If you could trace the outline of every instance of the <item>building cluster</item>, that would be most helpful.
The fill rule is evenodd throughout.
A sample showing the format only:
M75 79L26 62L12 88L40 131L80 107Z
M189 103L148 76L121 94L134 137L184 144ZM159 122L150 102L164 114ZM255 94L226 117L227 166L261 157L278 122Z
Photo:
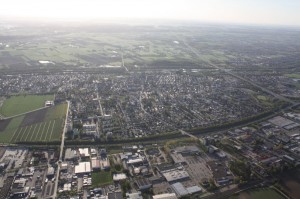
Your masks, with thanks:
M42 198L51 197L55 191L56 169L56 164L58 159L58 155L56 151L52 150L42 150L34 151L23 148L1 147L0 162L0 198Z
M173 198L205 196L214 195L212 191L217 189L221 192L236 188L241 184L266 178L266 183L274 174L299 165L300 138L299 131L300 127L299 122L300 115L296 112L287 112L258 123L254 126L246 126L199 137L199 140L192 139L179 144L173 143L166 145L149 144L145 145L123 145L120 152L110 153L104 148L92 147L74 147L65 149L62 161L58 161L58 152L54 150L31 150L22 148L2 147L0 151L0 196L6 198L42 198L56 196L60 198L67 198L74 197L110 199L119 198L142 198L146 196L154 198ZM57 168L60 163L59 174Z
M249 117L270 109L271 105L267 105L253 98L253 92L257 95L262 94L249 84L219 71L204 71L206 75L201 75L201 71L192 70L190 71L174 71L131 73L125 76L113 76L105 74L72 73L54 74L48 74L0 75L0 92L7 96L17 93L39 94L44 93L55 93L55 101L47 102L46 106L50 106L58 102L68 99L70 103L70 111L72 115L70 129L70 139L82 139L99 140L136 138L155 135L165 132L169 132L179 128L183 129L200 128L213 125L218 125Z

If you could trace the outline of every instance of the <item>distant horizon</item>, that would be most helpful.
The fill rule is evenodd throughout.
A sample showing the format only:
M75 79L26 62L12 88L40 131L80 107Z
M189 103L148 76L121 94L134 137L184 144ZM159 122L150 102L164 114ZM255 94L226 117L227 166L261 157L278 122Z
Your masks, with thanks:
M28 17L29 18L5 17L1 17L0 25L5 23L12 24L30 24L34 26L49 25L79 26L78 27L82 26L101 25L112 25L119 26L117 25L140 26L199 26L233 26L246 27L273 28L277 28L300 29L300 25L271 24L239 23L229 22L207 21L196 20L192 20L184 19L186 20L174 19L121 19L117 18L107 19L98 19L94 18L88 19L57 19L41 18L37 19Z
M295 0L282 1L280 0L216 0L205 1L197 0L165 0L161 1L157 0L111 0L107 1L99 0L91 0L87 1L81 0L42 0L12 0L8 1L4 0L0 0L1 4L0 11L0 19L7 19L23 21L66 22L74 22L78 21L85 22L90 20L104 23L111 22L129 23L135 21L145 21L149 20L154 21L178 21L214 24L253 25L258 26L277 26L300 27L300 2Z

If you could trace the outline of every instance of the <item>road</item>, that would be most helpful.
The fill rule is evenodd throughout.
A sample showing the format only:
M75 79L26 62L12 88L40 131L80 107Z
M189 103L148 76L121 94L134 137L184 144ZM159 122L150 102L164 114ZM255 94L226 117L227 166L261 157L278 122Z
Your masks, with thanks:
M65 122L64 127L62 134L60 150L58 165L56 173L55 185L54 187L53 196L51 197L49 197L55 199L57 195L58 183L59 179L59 175L61 167L62 160L63 154L64 145L65 135L67 131L67 125L68 115L69 111L70 103L71 102L67 101L68 106L67 107Z
M104 115L101 103L99 95L99 93L97 93L97 98L99 105L101 116L105 116Z
M212 63L208 62L205 63L212 67L216 69L220 70L236 78L246 82L259 89L273 96L278 99L292 104L296 104L295 102L289 99L270 90L264 87L263 87L258 84L243 77L233 73L228 70L224 69L225 68L220 68L220 67ZM190 51L194 53L197 57L201 57L198 51L189 45L186 41L182 40L182 44L183 42L185 46L190 49Z
M123 53L121 54L122 62L122 68L123 66L128 73L129 71L127 67L126 68L123 57Z

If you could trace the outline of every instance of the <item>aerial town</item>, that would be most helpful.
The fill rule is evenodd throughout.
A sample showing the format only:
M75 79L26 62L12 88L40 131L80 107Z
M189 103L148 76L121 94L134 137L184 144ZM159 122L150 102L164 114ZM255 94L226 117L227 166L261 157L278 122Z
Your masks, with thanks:
M28 92L32 96L57 91L53 101L44 101L45 110L67 101L69 105L65 118L63 148L54 147L57 141L47 140L41 144L29 141L22 136L14 135L9 144L1 146L0 161L1 175L0 188L0 198L109 198L223 198L231 195L241 188L271 187L284 196L288 194L279 185L275 186L281 173L295 168L299 165L300 139L300 113L297 104L285 103L270 94L258 89L246 82L215 70L206 71L206 76L199 75L198 71L181 70L173 72L146 72L112 76L79 73L24 75L2 75L1 80L2 105L14 93ZM286 107L281 112L269 114L267 119L251 120L247 119L258 114L267 113L278 105ZM241 118L246 118L244 123L223 128L225 124L239 120ZM215 129L209 133L197 133L214 124ZM5 117L1 123L1 131L5 132L7 124ZM291 89L284 88L281 92L299 95ZM37 146L23 145L25 141ZM233 107L231 101L237 101ZM271 76L268 81L274 81ZM162 136L160 141L156 136ZM22 133L29 133L25 129Z
M82 30L77 27L29 27L3 25L0 23L0 198L25 199L194 199L198 198L211 199L298 199L300 194L300 84L299 58L300 46L298 32L258 29L246 29L242 27L189 27L181 26L180 31L173 27L152 27L137 26L105 27ZM267 39L280 36L280 41Z

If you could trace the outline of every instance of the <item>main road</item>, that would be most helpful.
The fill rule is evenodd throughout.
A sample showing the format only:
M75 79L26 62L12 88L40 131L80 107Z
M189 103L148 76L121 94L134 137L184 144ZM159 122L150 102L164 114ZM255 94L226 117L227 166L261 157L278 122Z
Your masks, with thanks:
M67 131L67 125L69 110L70 103L71 102L67 101L67 108L65 121L64 128L62 134L60 149L60 151L58 165L56 173L55 185L54 187L53 196L51 197L49 197L55 199L57 195L58 183L59 179L59 175L61 167L62 159L63 155L64 143L65 139L65 135Z

